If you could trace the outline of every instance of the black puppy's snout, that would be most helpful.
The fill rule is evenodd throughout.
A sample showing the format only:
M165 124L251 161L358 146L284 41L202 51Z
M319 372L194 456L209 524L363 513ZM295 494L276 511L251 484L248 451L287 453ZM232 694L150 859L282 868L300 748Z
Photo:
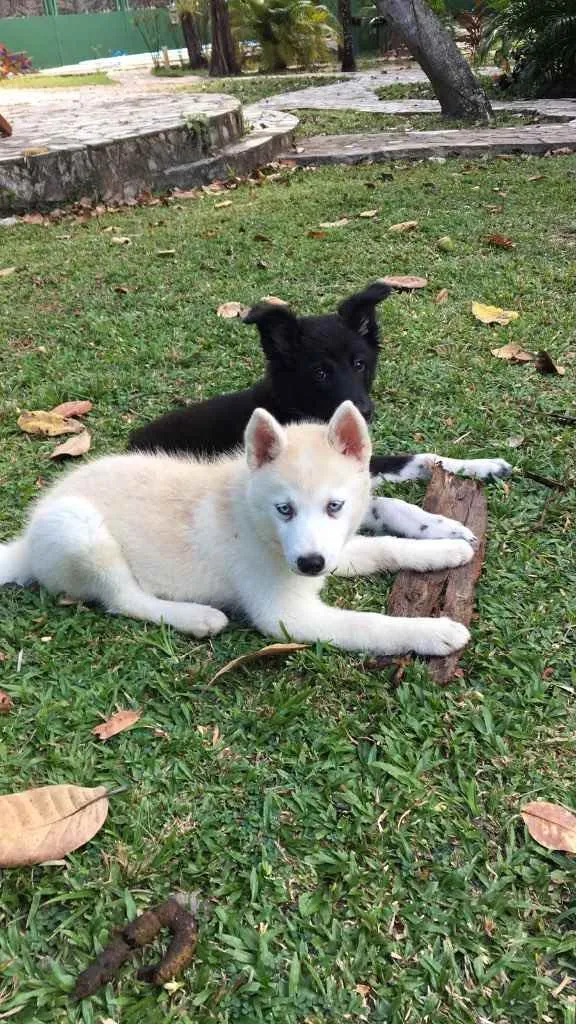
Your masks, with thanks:
M357 407L362 415L368 423L371 422L374 412L374 403L368 399L367 401L357 402Z
M325 560L323 556L316 553L304 556L300 556L297 560L297 566L300 572L304 574L314 576L322 572L325 566Z

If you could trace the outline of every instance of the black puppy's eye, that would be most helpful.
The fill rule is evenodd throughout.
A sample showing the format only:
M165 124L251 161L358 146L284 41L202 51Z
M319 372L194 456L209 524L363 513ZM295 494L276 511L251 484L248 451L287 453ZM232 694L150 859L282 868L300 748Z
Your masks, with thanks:
M335 516L342 508L344 504L344 501L339 501L335 500L327 503L326 510L328 515Z
M288 503L280 503L275 506L277 511L282 518L286 520L290 520L294 515L294 508L292 504Z
M312 372L313 379L318 382L322 382L326 380L328 376L327 370L323 367L320 366L315 368Z
M364 360L360 359L355 359L353 362L353 368L358 372L363 372L366 368L366 364Z

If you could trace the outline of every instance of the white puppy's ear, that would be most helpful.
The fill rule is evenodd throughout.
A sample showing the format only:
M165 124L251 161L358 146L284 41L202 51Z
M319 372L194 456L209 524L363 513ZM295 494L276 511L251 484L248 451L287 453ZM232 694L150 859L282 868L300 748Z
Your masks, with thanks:
M337 408L328 425L328 441L337 451L346 456L352 457L364 464L369 461L371 454L371 443L366 421L354 404L348 399Z
M265 465L273 462L286 447L286 438L284 430L271 414L262 408L257 408L253 413L247 425L245 433L245 444L248 466L252 469L258 469Z

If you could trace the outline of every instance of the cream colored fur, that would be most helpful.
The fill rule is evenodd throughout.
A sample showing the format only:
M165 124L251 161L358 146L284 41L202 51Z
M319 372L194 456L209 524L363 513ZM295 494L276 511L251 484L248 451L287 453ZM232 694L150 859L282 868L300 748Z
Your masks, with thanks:
M409 652L443 655L466 644L469 634L465 627L448 619L391 618L380 614L341 610L324 605L319 596L326 573L361 575L406 567L422 571L463 564L472 557L472 547L464 540L416 540L355 535L365 517L370 497L369 462L371 447L365 422L351 402L341 404L328 425L298 424L283 428L264 410L255 410L246 431L246 453L208 463L164 455L130 454L103 458L68 472L32 509L25 532L13 543L0 545L0 583L38 581L50 591L100 603L109 611L156 623L163 622L197 637L216 634L228 624L223 609L242 612L263 633L300 640L331 642L344 649L390 654ZM302 575L298 567L310 554L325 561L321 576Z

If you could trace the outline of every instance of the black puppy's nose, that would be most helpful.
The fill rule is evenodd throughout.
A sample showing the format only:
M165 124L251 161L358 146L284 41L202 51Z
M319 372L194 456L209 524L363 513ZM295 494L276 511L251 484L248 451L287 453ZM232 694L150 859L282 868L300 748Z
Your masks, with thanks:
M297 566L300 572L304 574L313 576L321 573L325 566L325 560L323 556L319 554L314 553L306 556L300 556L297 560Z
M370 401L366 401L362 402L356 403L358 408L360 412L367 422L370 422L373 416L374 410L374 403Z

